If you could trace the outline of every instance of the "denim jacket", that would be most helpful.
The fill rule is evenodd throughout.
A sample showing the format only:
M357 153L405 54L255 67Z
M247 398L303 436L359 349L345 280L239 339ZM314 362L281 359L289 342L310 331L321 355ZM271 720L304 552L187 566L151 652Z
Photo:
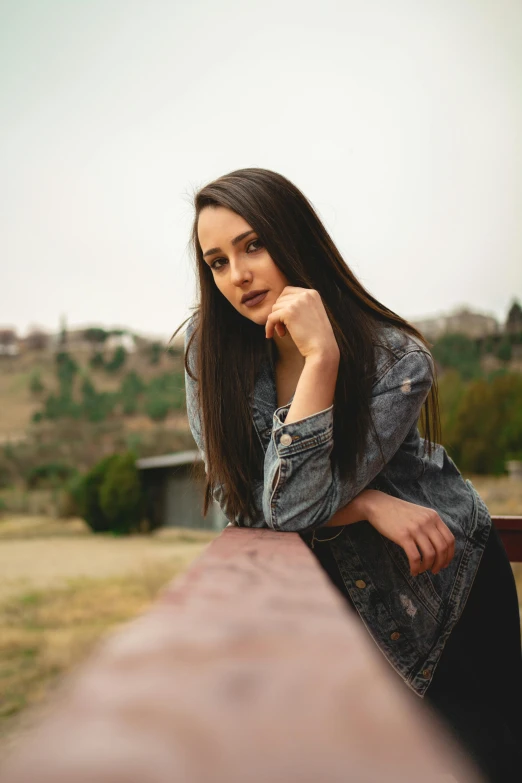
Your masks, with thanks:
M342 533L323 546L330 546L351 600L375 643L407 685L421 697L425 694L445 644L466 603L489 533L492 520L484 503L469 480L465 480L443 447L435 443L431 456L424 455L417 422L432 382L433 358L422 342L393 326L384 326L375 347L376 369L370 406L373 424L381 445L370 431L364 453L359 456L354 481L343 481L330 459L333 443L333 406L287 425L285 420L293 398L285 405L278 408L274 368L270 350L258 373L251 401L252 418L264 455L264 478L253 487L257 512L254 518L233 518L227 512L222 486L214 488L214 496L231 523L254 527L269 527L276 531L300 533L303 538L321 526L365 488L373 488L409 502L435 509L455 536L455 555L448 567L435 575L427 571L413 578L403 549L377 532L367 520L343 527ZM204 442L195 397L196 383L186 374L187 413L192 434L205 460ZM185 334L185 346L195 327L193 315ZM330 527L316 536L327 538L337 531Z

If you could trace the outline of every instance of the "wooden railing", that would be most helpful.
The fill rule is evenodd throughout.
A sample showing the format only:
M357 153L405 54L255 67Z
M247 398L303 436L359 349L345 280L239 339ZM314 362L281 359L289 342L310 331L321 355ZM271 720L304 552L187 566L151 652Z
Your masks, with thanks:
M421 701L399 680L298 534L228 527L213 541L183 576L167 587L151 609L107 638L81 667L66 679L32 730L21 740L0 772L0 783L142 783L320 783L440 783L480 781Z
M499 533L509 558L510 562L522 562L522 516L492 516L494 525Z

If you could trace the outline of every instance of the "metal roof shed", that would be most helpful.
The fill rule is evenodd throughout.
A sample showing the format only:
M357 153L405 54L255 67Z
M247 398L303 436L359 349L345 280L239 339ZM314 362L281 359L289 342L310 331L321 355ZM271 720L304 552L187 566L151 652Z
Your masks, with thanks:
M138 459L136 465L140 473L146 496L147 514L154 526L174 526L207 529L221 529L226 526L227 520L216 502L210 507L206 519L201 514L203 500L204 478L194 476L194 466L203 461L199 451L194 450Z

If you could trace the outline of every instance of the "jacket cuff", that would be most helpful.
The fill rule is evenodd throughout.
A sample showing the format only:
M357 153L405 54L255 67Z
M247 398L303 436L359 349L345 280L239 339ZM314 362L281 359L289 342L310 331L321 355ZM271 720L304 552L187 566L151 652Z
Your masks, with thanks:
M333 438L333 405L326 409L288 424L284 423L290 407L290 403L277 409L273 415L273 423L272 436L278 455L285 456L311 448L327 442Z

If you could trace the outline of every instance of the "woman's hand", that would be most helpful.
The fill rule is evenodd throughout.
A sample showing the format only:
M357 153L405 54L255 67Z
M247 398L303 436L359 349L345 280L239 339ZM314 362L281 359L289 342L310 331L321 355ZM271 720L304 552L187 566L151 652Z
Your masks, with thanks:
M368 513L367 519L378 532L403 548L409 560L411 573L413 577L430 569L435 575L442 569L448 566L454 556L455 550L455 538L447 526L435 510L396 498L375 490L366 490L364 494Z
M265 328L267 338L273 337L275 331L282 338L287 329L300 353L305 359L315 356L339 356L339 350L332 327L326 312L320 295L316 290L290 286L286 286L272 307L272 311L268 317Z

